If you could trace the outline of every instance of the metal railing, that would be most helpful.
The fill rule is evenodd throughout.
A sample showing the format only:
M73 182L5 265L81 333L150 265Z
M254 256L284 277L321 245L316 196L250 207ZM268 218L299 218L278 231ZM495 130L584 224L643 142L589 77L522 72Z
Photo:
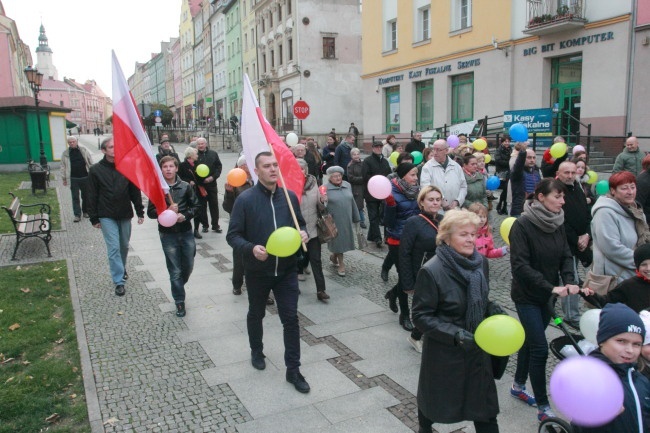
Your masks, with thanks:
M555 23L559 21L586 21L584 4L584 0L527 0L527 28L533 28L539 26Z

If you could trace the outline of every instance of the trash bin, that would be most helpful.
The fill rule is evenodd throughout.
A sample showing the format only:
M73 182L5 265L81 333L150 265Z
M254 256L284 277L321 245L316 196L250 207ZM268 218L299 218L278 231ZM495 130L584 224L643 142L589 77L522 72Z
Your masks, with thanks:
M32 194L35 194L35 189L41 189L46 193L48 171L39 165L34 163L29 163L28 170L30 175L32 187Z

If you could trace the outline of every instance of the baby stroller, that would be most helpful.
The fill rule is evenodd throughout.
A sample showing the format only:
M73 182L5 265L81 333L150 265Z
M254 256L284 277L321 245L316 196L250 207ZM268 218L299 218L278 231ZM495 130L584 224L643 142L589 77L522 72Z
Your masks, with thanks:
M564 335L553 339L549 344L549 349L558 360L565 360L565 355L562 351L564 347L571 344L579 356L586 356L579 343L584 340L583 336L579 334L571 332L561 317L559 317L555 311L555 304L557 296L553 295L550 299L548 305L548 310L551 315L554 324L560 328ZM570 423L558 417L550 417L541 422L538 429L538 433L574 433ZM595 300L590 297L589 302L594 304ZM600 304L595 307L601 308Z

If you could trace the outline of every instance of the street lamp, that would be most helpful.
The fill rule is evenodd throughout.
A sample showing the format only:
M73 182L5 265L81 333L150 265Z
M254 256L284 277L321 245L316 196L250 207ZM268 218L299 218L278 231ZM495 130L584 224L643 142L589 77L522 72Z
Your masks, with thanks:
M45 168L47 161L45 154L41 126L39 104L38 94L42 84L44 74L39 72L36 68L28 66L24 71L31 88L34 93L37 120L40 146L40 165Z

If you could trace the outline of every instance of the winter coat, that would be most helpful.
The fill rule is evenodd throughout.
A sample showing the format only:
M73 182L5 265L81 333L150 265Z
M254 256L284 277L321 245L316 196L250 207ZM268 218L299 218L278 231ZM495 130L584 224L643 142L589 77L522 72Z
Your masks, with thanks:
M467 208L473 203L476 202L480 203L487 207L488 205L487 200L485 178L483 174L478 172L473 176L468 174L466 171L464 174L467 186L467 193L462 207Z
M421 140L417 140L413 137L410 142L407 144L405 148L405 152L410 153L414 151L418 151L422 153L425 148L425 144Z
M334 165L334 161L336 146L337 148L337 143L334 143L332 148L328 145L324 146L321 154L323 163L322 168L321 166L322 173L325 173L328 168Z
M231 214L236 198L242 193L247 190L253 187L252 179L248 178L246 182L242 185L238 187L233 187L230 191L224 187L224 198L222 204L223 210Z
M351 225L360 221L359 212L353 197L351 185L343 180L340 186L336 186L329 182L326 183L327 191L327 209L332 216L336 225L338 233L337 237L328 242L328 248L331 253L344 253L355 249L355 233Z
M180 164L180 159L178 154L171 149L167 150L159 147L159 152L160 153L156 154L156 158L159 165L160 164L160 160L165 156L171 156L175 158Z
M437 255L422 267L417 276L413 301L412 314L414 324L423 334L423 348L417 395L417 407L428 419L440 423L454 423L466 420L486 421L496 416L499 411L497 395L490 356L474 343L455 346L455 335L465 327L465 317L467 309L467 282L457 274L456 270L443 263ZM484 275L488 280L487 260L483 259ZM491 302L485 299L489 312Z
M592 209L592 216L591 229L593 237L593 265L592 270L595 274L602 275L618 276L618 281L620 282L635 275L635 267L633 257L633 253L638 239L634 220L615 199L602 195L596 202Z
M650 381L642 374L637 371L634 364L627 363L621 364L614 364L598 349L588 355L598 359L609 365L615 372L621 381L623 386L624 396L623 406L624 410L610 422L602 426L596 427L583 427L572 425L574 433L645 433L650 432ZM639 423L642 426L640 430Z
M565 202L563 206L565 220L564 224L569 246L573 255L578 257L581 261L590 263L593 259L593 254L589 246L583 251L578 251L578 237L588 233L591 238L591 214L582 187L579 182L575 181L570 185L566 185L567 191L564 198Z
M646 221L650 221L650 172L644 170L637 176L636 180L637 186L636 201L643 207L643 211L646 217Z
M192 218L198 213L201 206L194 192L194 190L189 184L177 176L174 184L169 186L169 191L175 204L178 204L178 213L185 215L185 220L177 223L170 227L166 227L158 224L158 230L162 233L177 233L192 230ZM147 210L147 214L151 219L155 219L159 216L153 202L150 201ZM166 196L166 201L167 205L172 204Z
M510 173L510 181L512 192L511 209L510 216L519 216L523 211L524 203L528 193L533 191L527 191L526 186L526 182L536 185L541 181L541 175L539 170L536 166L532 167L525 167L526 155L526 149L520 151L516 158Z
M450 204L456 200L461 207L465 200L467 193L467 183L465 177L464 172L458 163L448 158L447 167L443 168L441 164L434 159L429 160L423 167L421 177L421 186L434 185L441 189L443 196L443 200Z
M243 192L235 201L231 215L230 222L226 239L236 254L240 254L243 258L245 276L281 276L297 271L297 265L296 254L283 258L271 255L264 261L257 260L253 254L253 250L256 245L265 246L271 234L280 227L295 227L284 191L278 186L273 192L258 182L255 186ZM289 195L300 229L305 231L305 222L300 211L300 206L296 196L292 191L287 191Z
M60 162L60 166L61 180L66 184L70 179L71 168L69 152L71 151L69 146L62 154ZM84 146L80 144L77 144L79 151L80 151L84 161L87 172L93 164L91 152Z
M218 155L217 152L209 149L206 149L204 152L198 151L198 158L194 165L205 164L210 170L209 174L206 178L211 176L213 177L213 181L209 183L204 182L204 179L199 178L197 182L208 188L216 188L216 179L220 177L222 170L222 164Z
M645 154L639 150L632 152L628 151L626 147L618 156L617 155L612 172L615 173L621 171L628 171L637 176L641 173L642 169L642 161L645 156Z
M397 180L391 180L392 190L391 194L395 201L395 206L386 205L384 209L384 217L383 221L386 228L387 237L394 239L399 241L405 224L407 219L420 213L417 198L409 199L403 194L401 187L397 184Z
M334 154L333 165L335 166L339 166L344 169L344 173L343 177L347 179L347 169L348 165L352 159L350 153L352 148L351 144L347 143L346 141L342 141L336 149Z
M500 144L495 151L495 167L497 173L504 172L510 172L509 162L512 151L511 147L506 147Z
M560 164L565 161L568 157L568 153L559 158L553 159L550 153L550 149L547 149L542 160L541 167L542 176L546 178L547 177L555 178L558 169Z
M443 216L438 214L434 216L422 213L421 214L412 216L407 220L402 231L400 239L398 264L399 268L399 277L402 290L407 291L414 290L416 277L421 267L435 255L436 247L436 239L440 222ZM433 227L423 216L428 218L436 227Z
M313 180L309 189L303 190L300 206L301 212L305 221L307 231L309 235L309 239L312 239L318 236L317 227L318 211L317 209L320 204L320 194L317 182L313 176L309 175ZM309 183L306 178L305 186Z
M381 155L373 153L363 160L363 170L364 192L364 197L367 202L377 202L381 201L370 194L367 188L368 180L375 175L379 175L388 176L392 171L389 165L388 160Z
M115 164L107 161L105 156L102 160L90 167L86 192L87 202L87 208L91 224L100 224L100 218L123 219L132 219L134 215L133 208L139 218L144 218L144 209L140 190L115 168Z
M347 169L347 173L348 181L351 185L354 198L357 208L361 211L364 207L364 190L363 167L363 163L361 160L357 161L352 160L349 164Z
M600 295L596 294L592 295L597 300L601 307L608 303L623 303L638 313L645 309L650 308L650 282L636 275L625 280L619 284L612 290L605 295Z
M486 224L479 228L477 232L476 240L475 245L478 252L482 255L488 258L498 258L503 257L506 253L505 247L499 248L494 248L494 244L493 237L488 224Z
M394 150L392 145L384 140L383 142L382 153L383 156L388 159Z
M560 285L560 275L564 284L575 284L572 255L567 242L564 225L560 226L554 233L547 233L538 228L526 215L522 215L514 223L509 234L511 271L512 275L511 298L515 303L535 305L543 307L547 304L553 288Z

